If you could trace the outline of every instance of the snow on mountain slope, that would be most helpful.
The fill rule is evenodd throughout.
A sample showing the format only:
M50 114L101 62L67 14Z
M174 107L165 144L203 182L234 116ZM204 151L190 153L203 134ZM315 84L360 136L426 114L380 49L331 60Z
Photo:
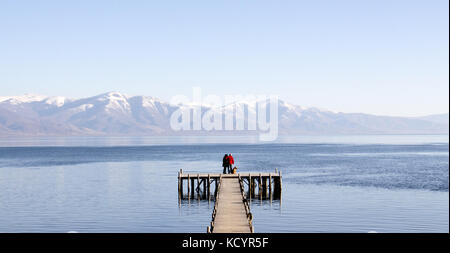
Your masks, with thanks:
M181 107L193 109L194 105L185 105L175 106L153 97L145 96L129 96L116 92L109 92L95 96L79 99L70 99L62 97L48 97L36 95L30 95L7 97L0 97L0 135L162 135L173 134L170 125L170 117L173 112ZM448 114L444 115L415 118L391 117L352 113L338 113L316 108L306 108L279 100L278 105L279 134L374 134L378 133L407 134L415 133L420 134L448 133ZM209 110L217 112L227 112L232 114L235 120L242 120L246 126L253 120L247 116L251 114L256 116L258 108L254 100L243 100L227 105L213 108L205 106L201 108L203 116ZM214 131L204 133L214 135ZM244 114L235 114L240 111ZM266 117L269 117L268 110Z
M47 98L46 96L31 94L24 94L26 95L18 96L8 96L0 97L0 103L6 103L15 104L28 103L32 102L41 101Z
M63 106L66 102L67 101L71 101L67 99L67 98L59 96L55 96L57 97L49 97L44 99L45 104L51 105L55 105L55 106L59 107Z

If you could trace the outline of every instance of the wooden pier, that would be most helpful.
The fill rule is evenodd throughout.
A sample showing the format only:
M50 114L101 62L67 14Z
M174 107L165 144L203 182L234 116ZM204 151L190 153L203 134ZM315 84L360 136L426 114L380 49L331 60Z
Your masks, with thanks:
M207 227L207 231L213 233L253 233L252 216L249 203L254 196L257 189L259 199L267 198L281 198L282 181L281 172L275 169L275 173L249 173L227 174L200 174L190 173L184 174L181 169L178 175L178 190L180 199L190 199L195 197L209 200L211 197L211 190L214 186L214 191L215 203L210 226ZM187 194L184 196L184 191L187 187ZM183 185L186 180L186 186Z

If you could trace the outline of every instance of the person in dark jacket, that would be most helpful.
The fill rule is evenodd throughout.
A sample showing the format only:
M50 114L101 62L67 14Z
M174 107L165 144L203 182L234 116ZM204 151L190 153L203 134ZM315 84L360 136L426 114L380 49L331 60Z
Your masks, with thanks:
M226 153L225 156L223 158L223 163L222 165L224 169L223 170L223 174L226 174L227 173L227 169L229 166L228 160L228 156Z

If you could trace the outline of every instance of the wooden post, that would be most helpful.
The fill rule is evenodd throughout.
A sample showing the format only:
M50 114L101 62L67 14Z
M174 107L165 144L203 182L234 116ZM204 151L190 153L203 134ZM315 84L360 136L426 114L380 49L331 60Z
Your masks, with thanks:
M251 174L249 174L248 182L249 192L249 198L251 202L252 194L252 183Z
M258 194L261 195L262 193L262 177L260 172L259 176L259 180L258 185L259 183L258 188Z
M203 194L202 194L205 199L206 197L206 182L207 178L204 178L203 181Z
M252 180L253 188L252 186L253 190L252 194L255 195L257 178L253 178Z
M181 193L183 194L183 186L184 180L182 177L181 182L181 187L180 185L181 189Z
M191 191L192 197L194 197L195 187L195 181L194 180L196 179L192 178L191 179Z
M190 174L188 174L187 189L187 193L190 198Z
M263 182L262 186L263 192L264 197L266 197L267 193L267 179L268 179L267 177L263 177L263 181L262 184Z
M208 178L207 181L208 179L207 186L207 194L209 200L210 194L210 174L208 174Z
M272 193L272 176L273 175L269 174L269 193L270 197Z
M197 199L201 198L200 197L200 181L199 174L197 174L197 185L196 189L197 195Z
M180 172L178 172L178 194L180 195L181 190L180 187L180 183L181 179Z
M280 183L279 181L279 188L280 196L281 198L282 186L282 180L281 171L279 171L279 179Z
M200 186L200 182L198 181L200 181L199 174L197 174L197 193L199 193Z
M274 191L274 195L278 196L279 194L279 190L280 186L279 185L279 177L275 178L277 179L274 178L274 187L275 187ZM279 169L275 168L275 173L278 174L278 170Z
M180 169L179 174L179 190L180 196L182 199L183 195L183 182L182 173L182 169Z
M180 173L179 171L178 176L178 205L180 208L181 201L183 197L182 192L181 184L182 180Z
M217 196L218 188L218 178L215 178L215 191L214 196L216 197Z

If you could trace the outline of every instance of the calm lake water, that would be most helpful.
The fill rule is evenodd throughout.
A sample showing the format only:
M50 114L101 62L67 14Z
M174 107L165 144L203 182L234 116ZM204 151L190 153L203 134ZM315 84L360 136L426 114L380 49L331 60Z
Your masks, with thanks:
M186 172L212 173L221 171L221 160L224 153L232 153L240 172L272 172L276 168L282 171L283 180L282 200L253 200L251 206L256 232L444 232L449 233L449 148L448 135L415 136L336 136L284 137L275 143L262 144L252 137L210 137L80 138L25 138L0 140L0 232L206 232L214 202L194 199L178 202L177 183L177 173L181 168Z

